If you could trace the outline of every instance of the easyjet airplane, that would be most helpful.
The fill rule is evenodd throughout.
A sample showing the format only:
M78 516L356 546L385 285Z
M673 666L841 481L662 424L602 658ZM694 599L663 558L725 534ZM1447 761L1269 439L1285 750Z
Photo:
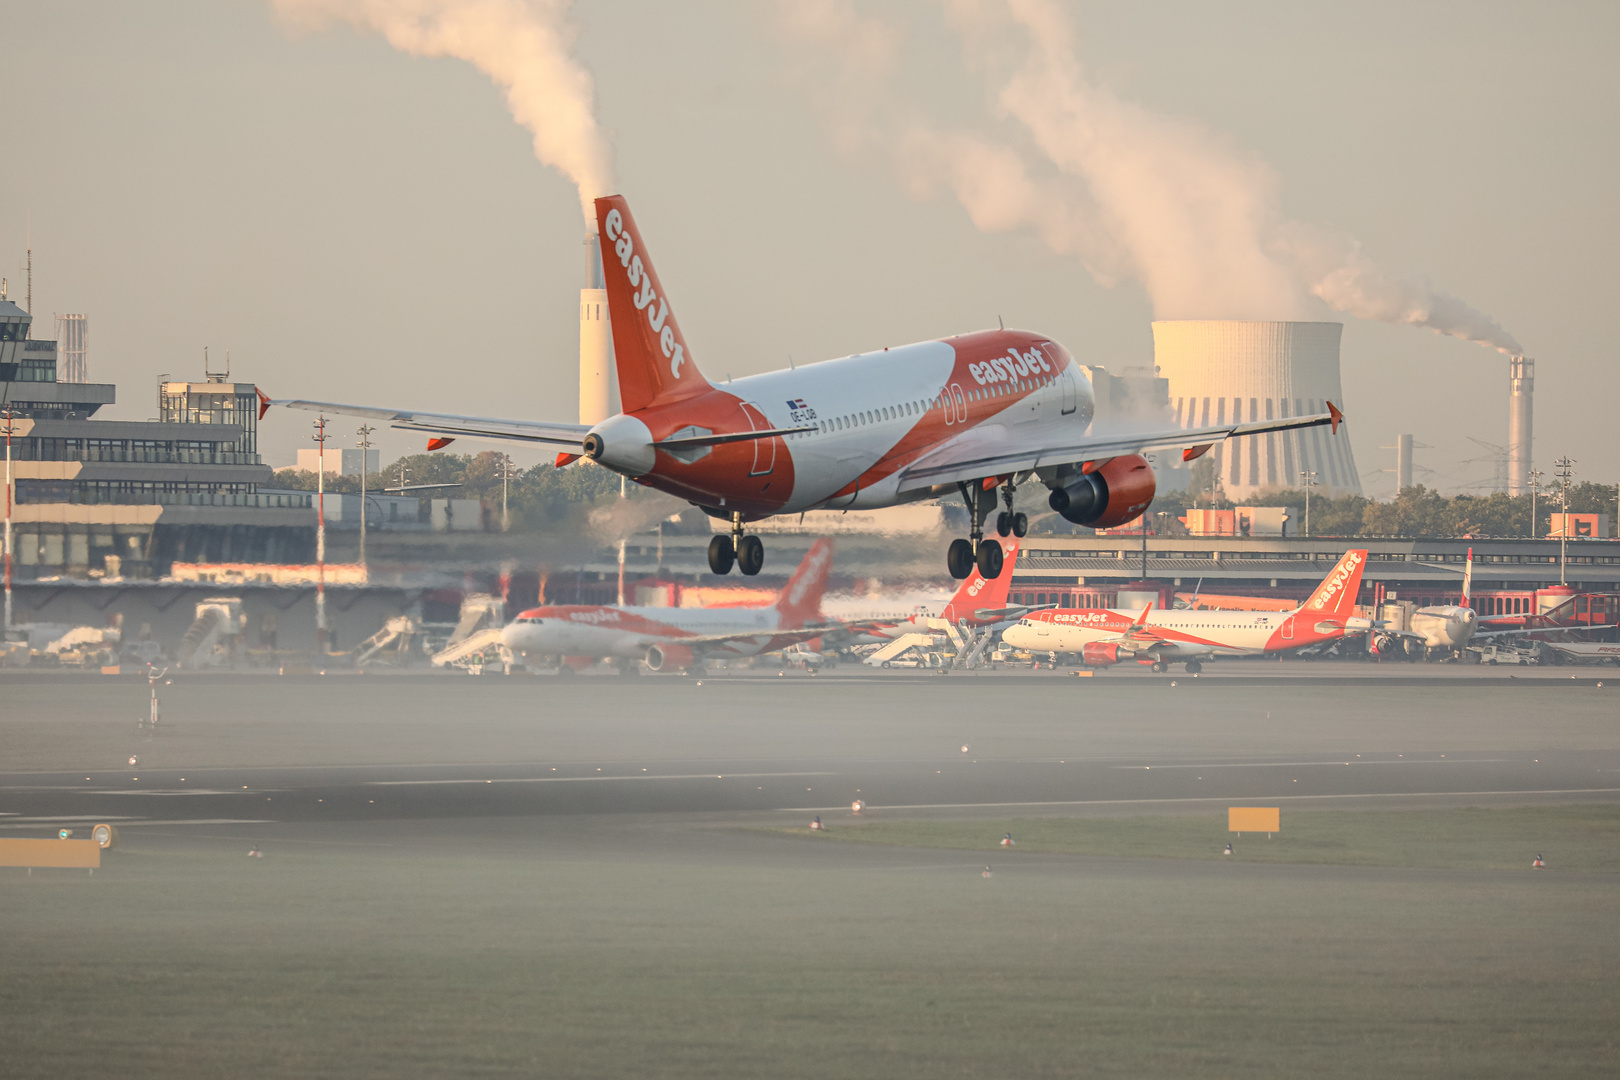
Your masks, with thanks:
M707 557L714 573L759 573L765 548L746 526L765 517L817 509L877 508L959 494L970 512L969 537L951 541L946 562L954 578L965 579L976 564L986 579L1000 576L1004 549L982 535L1000 494L1005 507L994 519L997 534L1024 536L1028 520L1012 509L1016 486L1036 480L1049 489L1049 505L1073 523L1099 527L1117 526L1140 515L1153 499L1156 478L1144 453L1177 450L1189 461L1229 438L1325 424L1337 432L1343 414L1330 402L1326 413L1201 428L1088 437L1093 411L1092 388L1065 347L1040 333L999 329L894 347L714 384L701 373L623 196L595 200L622 411L593 426L476 417L304 401L273 402L303 409L358 415L431 436L430 450L463 436L557 445L559 466L584 456L641 484L679 496L732 527L712 540Z
M1032 613L1002 633L1004 644L1036 652L1080 653L1086 664L1105 666L1129 660L1151 663L1154 671L1166 671L1172 662L1185 662L1188 673L1198 673L1202 660L1218 656L1242 656L1290 650L1341 637L1347 632L1370 630L1372 621L1353 615L1368 552L1364 550L1349 550L1304 604L1292 611L1153 610L1151 603L1137 618L1111 609L1054 609Z
M837 636L838 643L856 645L891 641L911 632L930 632L929 621L943 619L958 625L983 628L1014 620L1037 608L1030 606L1006 604L1021 541L1009 539L1001 542L1005 552L1005 574L995 579L987 579L975 568L936 615L929 606L919 606L905 614L865 609L851 620L849 612L859 607L858 601L848 605L840 617L856 626L847 637Z
M651 671L700 669L705 660L744 657L771 652L824 634L828 627L819 610L834 552L831 540L817 539L773 606L766 608L689 608L586 605L548 605L524 611L502 631L502 644L518 654L574 658L619 659L627 670L636 659L644 659Z

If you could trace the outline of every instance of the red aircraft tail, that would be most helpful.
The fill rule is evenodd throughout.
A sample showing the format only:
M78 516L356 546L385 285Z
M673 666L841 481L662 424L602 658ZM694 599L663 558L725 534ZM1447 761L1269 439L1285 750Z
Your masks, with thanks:
M973 620L977 610L1001 610L1007 606L1007 599L1021 542L1016 539L1011 538L1000 541L1004 554L1004 564L1001 574L995 579L985 579L976 567L964 581L952 599L944 607L941 617L954 623L962 619Z
M825 592L833 555L833 541L823 537L815 541L783 591L775 605L779 615L778 629L800 629L809 621L820 617L820 603Z
M1367 550L1349 550L1300 609L1300 613L1316 616L1332 616L1342 620L1353 615L1368 554Z
M622 409L626 412L640 410L656 400L680 399L712 388L692 358L625 199L618 195L595 199L600 234L603 265Z

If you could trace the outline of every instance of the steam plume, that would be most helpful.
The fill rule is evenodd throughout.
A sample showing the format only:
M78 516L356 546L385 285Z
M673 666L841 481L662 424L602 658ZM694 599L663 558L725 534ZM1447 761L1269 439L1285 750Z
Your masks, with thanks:
M596 230L593 199L612 192L612 151L594 116L593 78L570 53L576 30L567 18L569 0L267 0L274 11L295 30L318 31L338 22L382 34L394 48L421 57L452 57L470 62L503 89L513 117L532 133L535 157L565 174L577 186L588 228Z
M896 33L887 23L855 13L848 0L793 0L797 9L818 8L821 18L784 20L785 28L799 40L831 48L863 30L889 43L887 50L870 53L859 75L863 100L857 113L873 128L889 124L883 138L869 132L861 144L891 148L903 181L914 196L929 197L940 185L950 190L982 232L1027 230L1058 252L1075 256L1107 288L1129 278L1144 285L1158 318L1312 319L1326 306L1365 319L1420 326L1514 354L1523 350L1497 322L1458 299L1420 282L1393 277L1376 267L1351 236L1288 219L1281 211L1281 180L1269 164L1204 126L1126 101L1085 78L1068 19L1051 0L942 0L947 22L962 40L965 66L986 79L996 120L1015 122L999 133L938 129L905 111L885 83L898 71Z

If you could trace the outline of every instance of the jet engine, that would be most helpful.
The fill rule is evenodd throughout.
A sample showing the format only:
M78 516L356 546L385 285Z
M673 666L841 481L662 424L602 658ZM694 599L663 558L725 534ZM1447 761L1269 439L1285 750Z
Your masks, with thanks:
M657 644L648 648L645 659L649 670L656 672L668 670L680 670L693 666L696 657L691 647L675 644Z
M1114 527L1137 518L1152 501L1157 486L1152 466L1140 454L1109 459L1099 467L1070 479L1060 487L1053 488L1049 500L1050 507L1071 523L1100 528Z
M1083 645L1081 654L1084 663L1090 666L1110 666L1120 662L1120 646L1115 643L1103 643L1093 642Z

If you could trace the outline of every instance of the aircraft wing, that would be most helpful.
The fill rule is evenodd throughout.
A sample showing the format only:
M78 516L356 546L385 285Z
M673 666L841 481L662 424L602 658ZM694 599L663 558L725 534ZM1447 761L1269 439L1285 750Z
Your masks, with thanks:
M1344 415L1331 401L1325 413L1215 427L1074 437L1072 425L1044 424L1030 431L1014 431L1000 425L980 426L919 459L901 473L901 492L948 483L976 480L991 476L1032 471L1042 467L1104 460L1112 457L1180 449L1184 461L1192 461L1226 439L1269 432L1330 425L1335 433Z
M1472 635L1470 640L1562 632L1587 633L1601 629L1609 629L1608 625L1588 625L1527 627L1504 630L1477 631ZM1551 645L1555 643L1548 641L1543 643Z
M268 400L265 404L317 412L356 416L385 423L394 428L445 438L477 437L534 442L567 447L574 452L579 451L584 437L590 430L590 425L509 420L300 400Z

